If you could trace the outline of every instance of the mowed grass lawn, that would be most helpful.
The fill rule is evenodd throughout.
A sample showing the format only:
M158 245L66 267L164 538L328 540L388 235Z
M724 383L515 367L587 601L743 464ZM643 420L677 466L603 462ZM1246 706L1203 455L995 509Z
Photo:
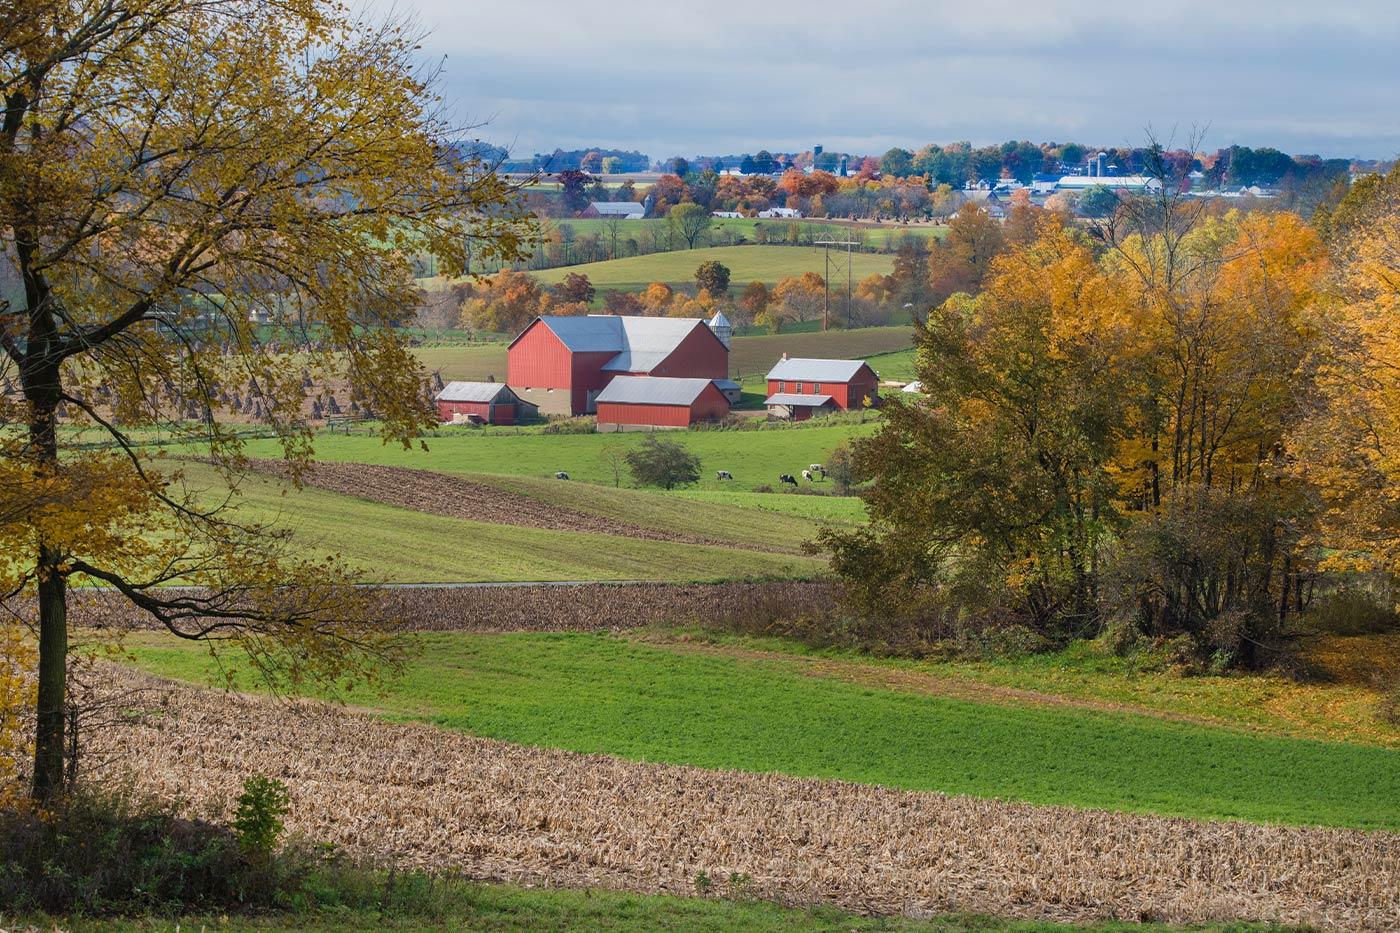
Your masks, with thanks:
M779 660L718 655L596 634L475 635L448 633L415 636L420 652L385 696L357 699L393 719L428 721L439 726L520 743L711 768L792 774L1023 801L1197 817L1400 830L1400 757L1388 749L1265 736L1122 713L976 702L812 677ZM140 666L160 674L194 680L205 678L210 660L203 648L143 634L129 643Z
M605 457L611 449L625 452L642 443L645 434L562 434L487 432L463 428L427 440L429 450L405 450L372 436L323 434L314 441L317 459L418 468L460 475L492 474L552 478L556 471L566 471L574 480L613 485L613 472ZM862 423L846 421L810 426L778 426L756 430L708 430L673 433L667 437L682 442L702 460L702 476L697 488L719 492L750 490L759 485L777 486L780 473L795 474L813 462L825 462L832 450L850 439L872 433L879 423L875 416ZM275 441L260 439L247 442L249 456L277 458L281 452ZM734 482L716 480L717 470L731 470ZM630 485L630 476L623 467L622 482Z
M772 284L790 276L799 276L807 272L825 273L824 250L820 247L797 247L761 245L726 246L673 251L531 272L542 283L555 284L571 273L587 275L594 287L599 289L639 291L655 281L676 285L693 283L696 268L706 261L719 261L731 269L731 287L741 288L752 280ZM852 276L856 283L874 273L888 274L893 267L893 255L857 253L852 255Z
M438 516L311 488L298 491L271 479L253 476L242 483L233 515L243 520L267 522L291 530L297 550L309 557L337 554L380 581L402 583L599 580L705 581L751 577L799 577L815 575L823 566L814 558L792 553L783 554L631 538L612 535L499 525ZM193 463L186 468L191 488L217 490L212 471ZM761 526L764 515L754 512L749 525ZM745 529L736 520L733 533L740 537Z

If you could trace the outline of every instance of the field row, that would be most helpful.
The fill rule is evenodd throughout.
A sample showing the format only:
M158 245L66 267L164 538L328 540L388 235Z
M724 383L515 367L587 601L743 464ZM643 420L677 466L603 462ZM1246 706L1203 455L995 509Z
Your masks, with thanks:
M1122 917L1192 923L1244 919L1353 928L1388 927L1400 913L1400 838L1393 834L1203 822L1038 806L780 776L703 770L525 747L418 725L388 723L319 704L297 705L171 686L130 673L115 673L106 681L113 692L139 689L143 715L95 739L93 755L130 770L139 786L206 812L225 811L248 773L274 774L291 786L291 830L362 853L393 857L402 864L459 870L474 878L544 885L692 894L703 875L715 893L915 916L960 911L1072 922ZM795 722L786 730L786 745L836 749ZM722 722L705 697L691 704L693 720ZM490 672L463 658L471 681ZM924 752L936 759L944 749L932 744Z

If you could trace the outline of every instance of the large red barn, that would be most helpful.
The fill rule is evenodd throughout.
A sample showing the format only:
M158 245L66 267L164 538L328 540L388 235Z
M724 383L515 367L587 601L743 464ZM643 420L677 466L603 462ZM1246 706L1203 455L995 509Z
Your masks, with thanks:
M871 406L879 405L878 376L864 360L849 360L790 358L785 356L767 375L769 397L766 403L772 414L800 421L822 411L859 409L865 407L867 398Z
M730 405L723 392L710 379L636 376L617 376L596 397L598 431L681 429L700 421L717 421L729 413Z
M507 381L520 397L537 405L545 414L576 415L594 412L597 396L615 377L623 375L724 380L728 374L728 348L702 319L687 319L590 315L586 316L549 316L537 318L513 341L508 350Z

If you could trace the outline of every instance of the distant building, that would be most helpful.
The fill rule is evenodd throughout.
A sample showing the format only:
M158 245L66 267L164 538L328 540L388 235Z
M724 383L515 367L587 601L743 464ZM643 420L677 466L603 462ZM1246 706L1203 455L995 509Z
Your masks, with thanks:
M595 412L598 395L617 375L714 379L727 379L729 349L703 320L602 315L539 317L517 336L508 349L508 383L520 398L535 403L544 414L577 415Z
M743 218L744 216L742 212L734 211L713 211L711 216L719 218Z
M537 407L520 399L505 383L453 381L448 383L434 398L440 421L455 423L476 423L509 425L532 419L539 413Z
M789 358L785 356L767 375L768 397L765 402L771 416L795 420L805 420L813 415L835 410L851 410L866 407L866 399L872 407L879 404L878 376L864 360Z
M593 218L620 217L626 220L637 220L644 219L646 215L646 208L641 202L592 202L578 215L583 218Z
M774 207L758 212L757 217L768 219L799 219L803 217L802 211L793 208L781 207Z
M1124 176L1112 176L1069 175L1061 177L1055 185L1054 190L1061 191L1082 191L1095 187L1105 187L1111 190L1144 191L1159 191L1162 187L1161 181L1155 177L1138 175Z
M712 379L639 376L617 376L596 396L597 430L603 432L683 429L700 421L718 421L729 413L730 403Z

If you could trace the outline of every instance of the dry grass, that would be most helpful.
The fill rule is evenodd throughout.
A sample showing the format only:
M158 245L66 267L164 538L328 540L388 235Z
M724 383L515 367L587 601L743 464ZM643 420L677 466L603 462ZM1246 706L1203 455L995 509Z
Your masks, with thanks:
M1074 921L1115 917L1186 922L1251 919L1358 929L1395 928L1400 922L1400 835L1146 817L915 793L837 782L631 763L611 758L521 747L414 725L395 725L317 704L279 705L273 701L212 693L171 684L159 705L129 729L104 735L96 752L119 752L144 786L197 807L226 802L249 772L261 772L286 780L293 795L292 829L364 853L392 857L407 865L457 868L476 878L555 886L594 886L646 892L692 893L699 871L719 880L738 872L747 892L791 903L827 903L867 912L919 916L955 911ZM130 689L144 678L113 669L111 690Z

